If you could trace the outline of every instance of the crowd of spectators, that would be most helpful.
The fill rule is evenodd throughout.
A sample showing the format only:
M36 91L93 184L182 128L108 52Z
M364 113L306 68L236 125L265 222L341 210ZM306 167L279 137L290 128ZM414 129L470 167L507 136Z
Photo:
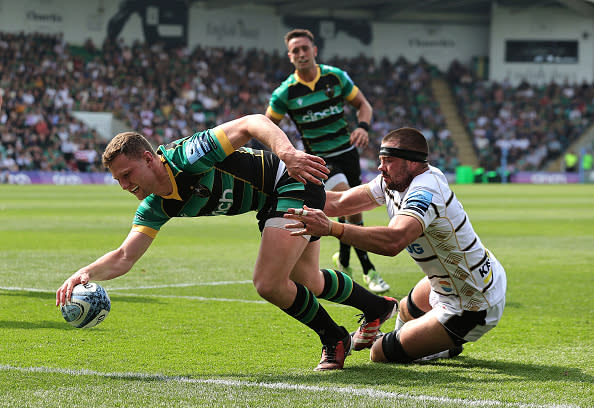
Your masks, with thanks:
M0 120L0 170L48 170L101 171L100 156L106 142L94 131L71 115L72 111L101 111L112 112L132 129L143 133L155 144L186 136L204 128L248 114L265 112L270 94L293 68L285 54L242 49L196 48L192 50L186 48L164 49L157 44L151 47L139 42L129 45L108 40L99 47L88 41L81 47L68 46L60 35L0 33L0 88L5 94ZM430 87L430 81L436 70L423 62L412 64L402 58L394 62L383 60L379 64L368 58L361 57L352 59L336 58L325 62L346 69L374 106L374 116L369 147L362 152L362 164L372 171L376 171L378 149L381 137L389 130L403 126L413 126L423 130L430 142L432 162L446 170L453 170L457 164L456 152ZM300 144L298 133L288 118L280 124L295 143Z
M552 82L545 85L532 85L525 82L513 87L509 82L488 81L475 78L471 70L461 64L452 63L448 75L453 87L459 110L464 119L468 131L472 138L482 166L487 170L494 170L500 167L502 154L507 153L508 172L540 170L550 161L559 157L594 121L594 83L572 84L559 84Z
M209 48L198 47L165 49L158 44L151 46L138 42L129 45L108 39L99 47L89 41L79 46L68 45L60 35L0 33L0 92L4 92L4 104L0 113L0 170L103 171L100 158L107 140L72 115L72 111L111 112L130 129L143 133L156 145L192 134L196 131L251 113L264 113L271 93L293 68L285 54L257 50ZM594 92L592 85L574 86L551 84L545 87L536 87L525 84L519 87L477 80L469 69L455 62L447 74L483 166L487 169L498 168L502 146L508 148L510 168L514 170L539 169L546 160L559 154L592 120ZM381 137L390 130L405 126L418 127L427 137L430 148L430 163L446 171L454 171L458 163L457 150L431 89L431 78L443 74L423 60L413 63L402 58L378 61L360 55L356 58L332 58L321 62L340 67L347 71L372 104L374 111L369 147L361 152L362 167L373 172L377 170L377 153ZM297 146L300 142L298 133L290 120L284 119L281 126ZM347 105L347 113L355 124L354 114Z

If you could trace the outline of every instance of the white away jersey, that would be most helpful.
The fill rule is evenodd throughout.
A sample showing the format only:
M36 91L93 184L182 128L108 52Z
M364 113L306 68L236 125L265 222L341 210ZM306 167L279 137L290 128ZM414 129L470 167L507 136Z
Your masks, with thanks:
M433 166L429 166L429 170L415 177L406 191L402 192L388 190L381 175L367 184L371 194L379 205L385 204L390 218L402 216L411 216L420 221L423 227L423 234L407 247L407 251L430 279L432 289L457 307L472 311L482 310L505 299L506 281L505 271L482 244L461 204L451 190L443 173Z

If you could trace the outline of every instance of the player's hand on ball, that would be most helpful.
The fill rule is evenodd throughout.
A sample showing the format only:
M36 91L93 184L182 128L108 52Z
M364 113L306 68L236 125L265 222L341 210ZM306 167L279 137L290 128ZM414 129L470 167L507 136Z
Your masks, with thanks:
M69 302L71 298L72 292L75 286L79 284L85 284L89 282L89 277L88 273L79 270L66 280L59 288L56 293L56 306L61 306Z
M110 312L111 306L110 298L104 288L100 285L96 283L88 283L83 285L81 284L75 286L72 292L70 301L61 307L61 311L62 315L67 322L74 327L79 328L88 328L93 327L102 322Z

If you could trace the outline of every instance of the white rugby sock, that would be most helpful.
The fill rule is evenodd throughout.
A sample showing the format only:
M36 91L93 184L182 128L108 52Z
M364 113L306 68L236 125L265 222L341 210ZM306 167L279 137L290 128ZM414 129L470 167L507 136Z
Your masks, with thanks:
M401 320L400 315L401 314L398 314L396 319L395 328L394 330L397 331L399 331L405 323L405 322Z

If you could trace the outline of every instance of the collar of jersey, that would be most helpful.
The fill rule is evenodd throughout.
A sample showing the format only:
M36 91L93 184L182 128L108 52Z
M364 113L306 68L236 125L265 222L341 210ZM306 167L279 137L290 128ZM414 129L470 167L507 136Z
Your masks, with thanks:
M166 159L162 156L160 156L160 158L164 165L166 169L171 183L173 188L173 190L171 194L166 196L161 196L165 199L169 199L182 200L181 196L179 195L178 188L175 178L173 175L171 168L169 164Z
M321 76L321 70L319 65L317 65L317 72L316 76L312 81L308 82L304 81L298 74L298 73L297 69L294 74L294 75L298 82L299 82L310 88L313 91L315 89L315 85Z

